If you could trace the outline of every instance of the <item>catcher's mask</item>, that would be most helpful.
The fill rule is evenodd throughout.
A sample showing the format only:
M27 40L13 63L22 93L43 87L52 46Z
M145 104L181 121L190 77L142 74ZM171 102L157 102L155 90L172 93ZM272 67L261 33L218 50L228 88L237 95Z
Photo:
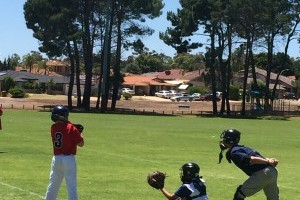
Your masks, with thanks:
M222 139L221 143L234 144L232 145L238 144L240 140L240 136L241 134L238 130L234 129L230 129L223 131L220 136L220 139Z
M240 136L241 134L238 130L234 129L228 129L224 131L223 131L220 136L221 141L220 141L219 145L221 150L219 154L219 164L220 164L223 157L223 151L228 148L227 147L225 144L229 144L234 145L238 144L240 140Z
M180 169L181 171L180 176L181 180L184 184L186 182L190 182L194 179L199 177L199 175L200 167L195 163L190 163L192 162L188 163L187 163L183 165Z
M66 119L68 119L69 113L68 109L66 107L62 106L56 106L52 109L52 113L51 117L52 121L55 121L53 122L58 121L56 120L58 119L53 116L58 115L64 117Z

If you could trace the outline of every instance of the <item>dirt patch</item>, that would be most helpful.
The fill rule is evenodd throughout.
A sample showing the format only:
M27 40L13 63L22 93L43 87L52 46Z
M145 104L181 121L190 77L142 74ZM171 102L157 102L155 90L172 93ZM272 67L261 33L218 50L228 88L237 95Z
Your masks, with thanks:
M163 113L190 112L195 113L203 111L212 111L212 102L200 102L196 101L190 102L173 102L168 99L158 98L160 97L135 96L129 100L122 99L117 101L116 106L117 109L126 111L127 110L143 112L158 112ZM0 97L0 102L1 106L5 109L47 109L56 105L67 105L67 96L59 95L31 94L28 98L20 98ZM95 108L97 99L95 97L91 97L91 108ZM77 102L77 98L72 97L73 106L76 106ZM110 109L111 103L110 99L108 106Z
M150 96L133 96L133 98L129 100L122 99L117 101L116 108L119 111L147 112L161 113L168 114L180 114L184 113L189 114L196 114L204 112L212 112L212 102L192 101L194 102L173 102L168 99ZM5 109L30 109L36 110L49 109L56 105L67 105L67 96L63 95L30 94L29 98L20 98L0 97L0 102L1 106ZM286 101L278 102L278 107L284 106L285 111L294 111L299 110L300 106L300 101ZM241 111L241 101L233 101L230 103L231 107L231 111ZM97 100L95 97L91 97L91 109L95 109ZM72 97L73 106L77 106L77 98ZM109 99L108 108L110 109L111 105L111 101ZM220 102L218 102L218 111L220 108ZM248 103L247 106L251 106Z

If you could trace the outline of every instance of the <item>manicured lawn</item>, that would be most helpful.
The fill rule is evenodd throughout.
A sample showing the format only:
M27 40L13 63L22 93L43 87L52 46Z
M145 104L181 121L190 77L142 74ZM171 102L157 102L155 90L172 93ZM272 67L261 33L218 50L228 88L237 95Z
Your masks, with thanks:
M189 161L194 161L200 165L201 173L206 180L208 193L211 200L232 199L237 186L243 182L247 177L232 164L229 164L224 158L221 164L217 164L219 149L218 143L220 133L226 128L236 128L242 132L241 144L253 147L267 157L277 157L280 161L278 166L279 174L279 183L281 200L293 200L300 199L299 186L300 163L299 159L300 151L299 145L300 141L300 117L287 120L254 120L238 119L204 118L187 116L183 117L168 117L127 115L70 113L70 120L76 123L81 122L85 127L86 146L78 149L77 161L78 165L78 187L80 200L116 200L120 199L129 200L151 200L165 199L160 192L152 189L147 185L146 176L149 172L157 169L167 173L166 187L172 192L180 185L179 172L180 166ZM43 199L49 180L50 163L52 155L52 150L49 132L51 124L50 113L45 112L18 110L4 110L2 121L3 130L0 131L0 200L33 200ZM64 182L59 193L59 199L68 199ZM265 199L262 192L248 199L259 200Z

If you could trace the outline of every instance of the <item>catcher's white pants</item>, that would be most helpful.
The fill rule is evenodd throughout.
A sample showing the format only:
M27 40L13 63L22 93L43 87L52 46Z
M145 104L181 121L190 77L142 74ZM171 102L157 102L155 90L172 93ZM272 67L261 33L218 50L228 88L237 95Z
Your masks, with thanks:
M47 200L56 200L60 186L64 178L65 178L65 180L68 192L68 199L71 200L76 200L78 199L77 192L77 175L76 160L74 155L60 155L56 156L53 156L52 161L50 176L50 182L48 186L45 198Z

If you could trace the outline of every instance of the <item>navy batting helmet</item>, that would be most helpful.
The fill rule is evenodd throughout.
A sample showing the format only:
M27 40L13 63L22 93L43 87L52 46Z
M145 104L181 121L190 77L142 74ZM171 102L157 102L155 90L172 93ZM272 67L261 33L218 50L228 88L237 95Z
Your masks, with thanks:
M181 180L184 184L186 182L190 182L194 179L199 177L200 167L195 163L190 162L185 164L180 168L181 172L181 175L180 173Z
M67 108L63 106L55 106L52 110L51 120L55 122L59 120L57 116L57 115L62 117L66 119L67 121L69 114L68 108Z
M238 144L240 140L240 136L241 134L238 130L234 129L230 129L223 131L220 136L220 137L224 143L233 144Z

